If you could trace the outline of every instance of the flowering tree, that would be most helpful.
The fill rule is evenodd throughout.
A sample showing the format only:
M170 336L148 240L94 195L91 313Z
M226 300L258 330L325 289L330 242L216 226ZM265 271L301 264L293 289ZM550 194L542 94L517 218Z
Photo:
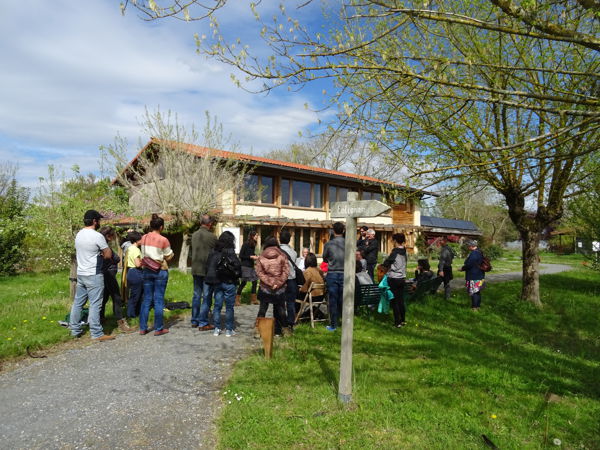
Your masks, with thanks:
M143 123L143 134L152 136L150 142L141 150L133 161L128 160L128 146L125 140L117 138L114 145L102 148L105 154L111 161L116 174L115 182L129 191L130 206L135 214L140 215L152 213L167 214L174 218L169 226L170 231L183 231L183 243L178 265L181 270L186 270L191 232L202 215L217 212L228 196L242 189L247 168L243 162L223 156L225 147L231 147L229 138L224 137L221 125L211 119L207 112L205 127L203 131L204 151L200 156L190 145L198 142L198 135L193 127L189 130L178 123L177 116L169 112L164 114L159 111L152 113L147 110Z

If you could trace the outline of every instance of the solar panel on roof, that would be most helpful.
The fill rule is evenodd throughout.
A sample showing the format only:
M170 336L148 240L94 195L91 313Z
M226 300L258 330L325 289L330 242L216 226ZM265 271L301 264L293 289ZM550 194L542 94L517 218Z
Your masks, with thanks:
M442 218L430 216L421 216L421 225L439 228L470 230L477 231L478 229L472 221Z

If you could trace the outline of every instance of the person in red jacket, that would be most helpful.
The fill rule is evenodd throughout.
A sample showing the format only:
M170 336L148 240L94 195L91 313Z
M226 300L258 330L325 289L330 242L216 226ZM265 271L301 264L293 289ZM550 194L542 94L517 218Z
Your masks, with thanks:
M270 237L265 240L262 252L256 261L255 268L257 274L260 281L259 288L258 297L260 304L257 318L265 317L269 303L273 303L273 315L275 319L275 335L281 335L282 333L286 336L291 335L291 331L286 325L285 295L289 270L288 258L285 253L281 250L275 237Z

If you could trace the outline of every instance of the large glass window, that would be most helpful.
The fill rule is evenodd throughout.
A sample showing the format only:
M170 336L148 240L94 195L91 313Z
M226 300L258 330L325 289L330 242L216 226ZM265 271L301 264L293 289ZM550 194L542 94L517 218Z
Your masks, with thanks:
M292 205L302 207L311 207L311 183L301 181L293 180L292 183Z
M365 200L377 200L381 201L382 197L382 194L380 193L375 192L363 191L362 194L362 199Z
M243 190L238 197L238 199L243 201L250 202L258 202L258 192L259 180L258 176L254 175L249 175L245 177L244 182Z
M289 205L290 199L290 180L288 179L282 179L281 182L281 204L284 205Z
M251 175L245 176L243 191L238 194L238 200L248 202L274 203L274 181L273 177Z
M347 201L347 195L349 191L349 189L348 188L338 187L338 201L342 202L343 201Z
M322 188L321 184L313 184L313 207L316 208L322 208L323 206L323 201Z
M260 179L260 188L259 186L261 197L261 202L264 203L270 203L270 204L274 203L274 182L273 177L261 176Z
M329 204L339 201L337 199L337 188L336 186L332 186L330 185L328 190L328 194Z

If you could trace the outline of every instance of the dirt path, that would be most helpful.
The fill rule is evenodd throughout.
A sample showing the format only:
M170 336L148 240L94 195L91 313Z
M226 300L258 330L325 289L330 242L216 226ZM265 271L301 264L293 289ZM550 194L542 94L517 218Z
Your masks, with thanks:
M231 371L234 363L260 345L251 337L257 306L236 308L237 335L229 338L191 328L188 316L171 326L171 332L164 336L119 335L116 340L68 350L0 375L0 447L14 449L94 448L123 449L135 447L192 449L214 447L214 421L219 409L218 392Z
M492 271L486 274L486 281L491 283L495 282L499 282L519 280L522 278L522 271L515 272L495 273ZM540 264L540 273L541 275L558 273L571 270L572 266L561 264ZM465 284L463 272L455 271L454 274L455 278L451 283L453 289L464 288Z

